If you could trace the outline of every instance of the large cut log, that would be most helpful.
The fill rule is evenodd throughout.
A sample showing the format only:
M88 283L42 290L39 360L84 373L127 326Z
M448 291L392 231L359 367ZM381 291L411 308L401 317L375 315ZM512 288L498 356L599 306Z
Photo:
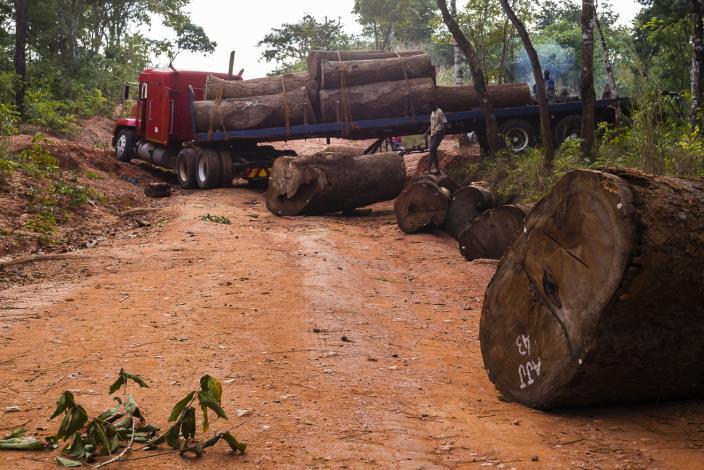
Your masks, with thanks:
M345 119L345 103L348 104L349 117L353 120L376 119L425 114L431 113L435 92L435 86L432 78L421 78L407 80L384 82L350 87L343 89L321 90L319 94L320 108L320 117L323 122L336 122L340 119Z
M438 106L446 112L457 112L466 111L480 106L479 98L473 86L438 86L436 89L436 99ZM506 107L516 107L532 104L530 90L527 84L524 83L514 84L490 85L487 87L489 96L495 108Z
M428 54L405 57L399 57L377 60L333 61L323 60L320 65L321 69L319 80L321 89L335 89L344 87L355 86L381 82L394 81L417 78L430 78L435 79L435 69Z
M308 89L311 95L317 92L318 85L310 76L307 72L302 72L245 80L225 80L209 74L206 80L204 96L204 100L211 100L229 98L242 98L280 94L284 92L284 85L287 92L288 91L304 87Z
M431 227L441 227L444 223L448 208L451 191L442 185L442 177L426 174L415 178L408 182L399 196L395 200L394 209L398 226L403 231L410 234L422 231Z
M308 70L312 79L317 80L320 78L321 70L321 63L323 60L332 61L349 61L362 60L385 59L397 57L407 57L424 54L424 51L385 52L387 51L311 51L307 57Z
M294 125L315 122L315 114L309 99L306 88L302 87L284 94L269 95L245 98L231 98L213 101L194 101L194 114L197 132L206 132L211 129L215 131L287 126L287 116L289 125Z
M489 377L506 397L529 406L541 408L614 402L632 402L702 396L704 392L704 204L704 183L668 177L654 177L626 170L589 171L579 170L568 173L533 210L526 221L525 232L515 241L499 264L487 291L480 323L481 351Z
M338 153L322 152L311 156L301 157L281 157L274 162L266 197L267 208L276 215L308 215L347 211L375 203L394 199L402 191L405 178L405 169L402 157L395 152L379 153L371 155L351 156L344 147Z
M500 259L523 227L526 216L530 209L526 206L516 205L506 205L487 211L467 225L459 234L457 238L459 242L460 252L467 260L484 259Z
M478 182L460 189L452 194L449 204L447 215L444 224L444 228L453 238L457 239L461 233L470 223L484 212L494 207L496 199L496 195L489 185Z

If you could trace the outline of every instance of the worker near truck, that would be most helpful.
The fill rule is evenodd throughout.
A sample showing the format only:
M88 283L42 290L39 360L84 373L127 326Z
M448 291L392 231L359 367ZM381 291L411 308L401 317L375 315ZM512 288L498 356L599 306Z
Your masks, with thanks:
M447 119L443 111L438 107L436 103L432 103L433 112L431 113L429 129L426 131L426 135L430 135L431 139L429 151L430 155L428 167L428 172L432 172L433 165L435 165L437 169L436 174L440 174L440 166L437 151L444 138L446 129Z
M554 80L552 80L550 71L546 69L544 72L544 83L546 94L547 101L550 103L554 102L556 98L556 88ZM537 97L537 88L535 83L533 86L533 92Z

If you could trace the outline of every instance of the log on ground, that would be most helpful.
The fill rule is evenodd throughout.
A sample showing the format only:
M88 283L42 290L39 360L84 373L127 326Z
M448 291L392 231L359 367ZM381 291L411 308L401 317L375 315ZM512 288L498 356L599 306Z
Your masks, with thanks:
M398 226L403 231L410 234L419 232L432 227L441 227L444 223L448 208L451 191L441 185L442 177L426 174L413 179L406 185L394 203L394 209Z
M302 87L286 93L285 98L283 94L261 96L245 98L231 98L215 101L194 101L194 113L197 132L207 132L212 126L212 131L245 129L286 126L286 119L288 115L288 125L295 125L315 122L315 115L306 88Z
M384 82L350 87L343 89L321 90L319 94L320 108L319 116L323 122L338 122L344 115L344 102L348 103L352 120L376 119L425 114L431 113L435 92L435 85L432 78L420 78L407 80Z
M274 162L266 197L267 208L276 215L309 215L348 211L375 203L394 199L402 191L405 178L405 169L402 157L395 152L379 153L371 155L350 156L348 152L322 152L311 156L301 157L281 157Z
M496 195L490 186L478 182L460 189L452 194L450 201L447 215L444 224L444 228L453 238L458 239L459 235L470 223L484 212L494 207L496 199Z
M345 61L362 60L385 59L397 57L408 57L416 55L423 55L424 51L385 52L387 51L319 51L315 50L310 52L307 59L308 69L312 79L319 80L321 72L321 63L323 60L332 61Z
M480 107L480 100L473 86L438 86L436 90L436 99L438 106L446 112L457 112L466 111L473 108ZM490 85L487 88L490 99L494 108L505 107L515 107L527 105L532 103L530 90L528 85L524 83L512 84Z
M579 170L568 173L528 216L525 229L500 262L487 291L480 322L481 349L487 374L507 398L538 409L566 406L696 397L704 395L704 302L704 183L674 178L650 176L627 170L588 171Z
M211 74L207 77L203 100L210 100L230 98L242 98L280 94L284 92L284 85L287 92L303 87L307 88L311 96L317 92L318 84L312 80L307 72L293 73L247 80L227 80L219 78Z
M428 54L405 57L398 57L378 60L332 61L325 60L321 61L320 89L337 89L343 86L342 81L345 80L345 86L356 86L379 82L398 81L417 78L430 78L435 79L435 68Z
M523 227L525 217L529 211L529 207L518 205L506 205L485 212L466 226L459 234L457 238L459 242L460 252L467 260L484 259L500 259Z

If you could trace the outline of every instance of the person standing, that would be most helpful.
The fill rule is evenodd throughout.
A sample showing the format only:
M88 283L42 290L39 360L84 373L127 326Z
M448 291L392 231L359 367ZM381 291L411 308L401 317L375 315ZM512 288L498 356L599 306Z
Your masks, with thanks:
M431 113L430 122L430 128L426 131L426 135L430 135L431 139L429 151L430 155L428 167L428 172L432 172L433 165L434 163L437 169L436 174L440 174L440 166L437 151L444 138L446 129L447 119L443 111L434 103L432 103L433 112Z

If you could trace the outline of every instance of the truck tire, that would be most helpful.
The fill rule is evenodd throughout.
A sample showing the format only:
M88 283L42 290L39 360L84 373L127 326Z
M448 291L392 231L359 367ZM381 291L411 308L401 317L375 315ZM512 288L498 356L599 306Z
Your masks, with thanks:
M134 155L136 140L136 132L131 129L121 129L118 133L115 140L115 159L121 162L130 162Z
M218 187L221 183L220 158L216 150L207 148L202 148L198 154L197 161L196 179L199 189L210 189Z
M532 147L536 145L536 131L533 125L524 120L518 119L513 119L502 123L499 127L499 142L502 147L507 147L516 153L524 152L528 147Z
M554 134L555 142L558 147L569 137L574 137L579 138L581 135L581 116L576 114L574 115L570 115L563 118L559 121L555 127Z
M193 189L197 187L196 175L197 165L197 151L191 148L184 148L179 153L177 157L176 168L177 178L182 189Z
M228 150L226 149L219 149L218 151L221 174L221 178L220 187L226 188L231 187L233 178L232 165L232 159Z

